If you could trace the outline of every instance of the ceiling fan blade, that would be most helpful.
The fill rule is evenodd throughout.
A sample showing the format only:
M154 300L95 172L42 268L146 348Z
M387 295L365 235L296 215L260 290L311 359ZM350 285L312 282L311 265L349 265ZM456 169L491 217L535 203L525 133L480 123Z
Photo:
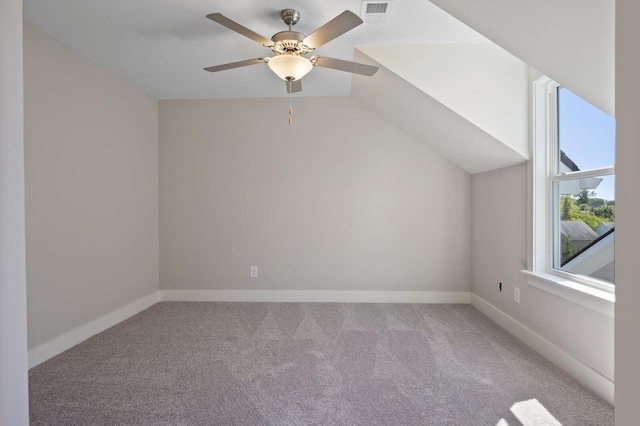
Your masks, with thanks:
M266 47L270 47L274 44L273 41L262 36L243 26L219 13L214 13L207 15L207 18L236 32L249 38Z
M347 10L342 13L306 37L302 42L311 49L317 48L363 23L362 19L350 11Z
M328 57L319 56L315 56L309 59L317 66L334 69L367 76L371 76L375 74L379 68L377 67L365 64Z
M204 68L205 71L216 72L236 68L267 62L267 58L256 58L252 59L246 60L214 66Z
M301 92L302 90L302 85L301 80L294 80L292 81L285 81L286 85L287 93L294 93Z

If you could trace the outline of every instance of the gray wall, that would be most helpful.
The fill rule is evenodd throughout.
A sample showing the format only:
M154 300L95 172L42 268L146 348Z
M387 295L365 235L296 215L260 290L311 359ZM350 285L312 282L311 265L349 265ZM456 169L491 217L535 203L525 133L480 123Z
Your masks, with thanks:
M527 208L528 204L527 185L527 165L521 165L473 175L472 182L472 292L610 380L614 379L614 321L611 317L529 285L520 270L527 269ZM513 299L513 287L519 287L521 295L521 304L516 304ZM503 292L499 291L498 283L503 282Z
M617 118L616 169L616 227L622 232L616 233L616 321L615 344L616 358L616 425L635 425L640 417L640 405L637 400L640 393L639 365L640 355L640 343L638 327L640 323L640 288L638 277L638 242L640 238L640 222L637 217L640 210L640 199L637 195L640 172L638 161L640 157L640 120L638 120L638 101L640 97L640 59L638 55L640 4L635 0L618 0L616 14L616 114Z
M25 246L23 132L23 76L22 53L22 2L18 0L3 0L0 4L0 425L26 426L29 422L28 411L26 297L25 260Z
M158 287L159 254L158 231L158 128L157 101L134 88L30 26L25 25L24 33L26 217L29 348L34 347L156 291Z
M442 291L470 291L470 176L351 98L294 98L294 122L288 126L288 99L185 101L160 101L160 147L161 289L227 289ZM249 279L249 265L259 266L259 279Z

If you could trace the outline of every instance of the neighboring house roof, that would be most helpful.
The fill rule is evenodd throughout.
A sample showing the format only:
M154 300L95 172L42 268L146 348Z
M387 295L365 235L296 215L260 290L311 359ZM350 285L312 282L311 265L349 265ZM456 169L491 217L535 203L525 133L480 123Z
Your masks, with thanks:
M562 264L563 270L574 273L586 275L591 275L595 272L603 268L614 261L615 226L607 232L596 239L569 258Z
M615 222L603 222L596 227L596 232L598 235L602 235L608 232L615 227Z
M569 219L561 221L560 229L561 233L565 235L572 241L591 241L597 239L599 236L591 227L581 220L570 221Z
M565 165L570 171L580 171L579 167L566 155L564 151L560 150L561 163Z
M560 191L561 195L573 195L577 194L582 190L593 190L597 188L603 180L602 178L594 177L585 177L560 181ZM580 171L580 168L568 157L564 151L560 150L560 173L568 173Z

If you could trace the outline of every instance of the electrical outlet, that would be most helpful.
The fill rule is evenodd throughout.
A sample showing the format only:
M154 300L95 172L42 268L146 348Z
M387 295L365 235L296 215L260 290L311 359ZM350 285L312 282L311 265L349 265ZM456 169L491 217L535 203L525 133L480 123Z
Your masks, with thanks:
M250 266L250 277L253 278L257 278L258 276L258 267L256 266Z
M514 302L515 302L519 304L520 302L520 290L518 287L514 287Z

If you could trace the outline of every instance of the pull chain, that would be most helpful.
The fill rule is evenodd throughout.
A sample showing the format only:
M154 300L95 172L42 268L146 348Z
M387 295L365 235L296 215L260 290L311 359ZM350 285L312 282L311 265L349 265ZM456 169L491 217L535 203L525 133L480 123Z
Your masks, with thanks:
M292 122L292 111L293 113L292 104L292 94L291 96L292 88L292 81L293 80L289 79L289 98L290 104L289 113L289 117L288 121L291 126Z

